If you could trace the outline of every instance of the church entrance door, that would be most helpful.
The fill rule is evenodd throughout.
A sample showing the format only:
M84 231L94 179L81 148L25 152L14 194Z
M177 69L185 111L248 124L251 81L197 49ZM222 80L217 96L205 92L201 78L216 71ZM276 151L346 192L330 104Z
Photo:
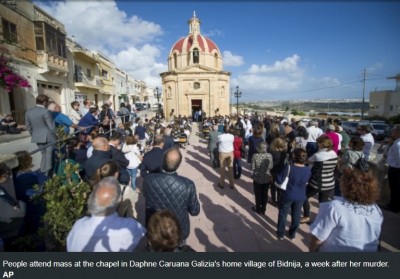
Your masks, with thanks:
M197 122L201 122L202 120L202 100L200 99L193 99L192 101L191 99L192 116L193 120Z

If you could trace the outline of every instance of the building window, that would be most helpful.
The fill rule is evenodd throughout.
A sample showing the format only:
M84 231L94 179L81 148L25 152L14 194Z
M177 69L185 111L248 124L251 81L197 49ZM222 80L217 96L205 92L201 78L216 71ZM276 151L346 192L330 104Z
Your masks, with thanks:
M39 21L34 21L34 29L36 45L36 50L43 50L49 53L56 55L60 57L66 58L66 51L65 34L46 23Z
M76 82L82 82L82 70L81 66L77 65L75 65L75 69L74 80Z
M193 51L193 62L194 64L198 64L199 62L199 50L196 48L194 48Z
M174 66L175 70L177 67L177 55L178 54L174 53L173 58L174 62L173 60Z
M394 106L392 105L389 106L389 111L393 111L394 110Z
M36 50L45 50L44 38L43 23L41 22L34 22L34 29L36 44Z
M3 37L5 41L12 43L18 43L17 30L16 24L14 24L4 19L2 19L3 33Z
M218 66L218 54L214 54L214 68L216 69L220 68Z
M108 78L108 72L104 70L102 70L102 77L107 78Z
M87 77L91 77L91 70L89 69L87 69L87 75L86 73Z
M199 82L195 82L193 86L195 90L201 89L200 88L200 83Z

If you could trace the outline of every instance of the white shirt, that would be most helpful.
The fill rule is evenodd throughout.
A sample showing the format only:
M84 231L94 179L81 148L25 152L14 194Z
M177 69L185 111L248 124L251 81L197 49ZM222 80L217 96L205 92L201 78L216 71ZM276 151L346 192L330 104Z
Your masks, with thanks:
M252 125L250 120L248 118L246 121L246 128L245 129L246 133L249 133L252 128Z
M307 141L308 142L313 142L315 143L318 137L320 137L323 133L323 132L320 128L313 126L311 126L307 128L307 131L309 135Z
M225 133L218 136L218 151L222 153L226 153L233 152L234 150L233 144L234 140L234 136L233 135L228 133Z
M335 132L338 136L339 137L338 148L339 152L341 149L341 143L343 139L343 136L339 133Z
M309 163L318 162L329 160L335 158L337 158L337 153L332 150L329 151L325 148L323 148L319 150L309 158Z
M400 168L400 138L395 141L394 142L390 148L387 155L387 162L390 167L396 168Z
M127 218L119 217L116 212L108 216L100 216L84 217L76 221L67 237L67 252L133 252L141 239L145 235L146 230L142 225L132 218Z
M318 251L323 252L358 252L362 251L369 252L375 252L377 251L383 218L382 212L376 204L368 205L362 205L351 203L342 197L335 197L334 201L321 203L317 217L310 227L310 233L323 242Z
M80 112L82 116L82 117L86 115L89 111L89 108L85 107L86 106L81 106L80 108Z
M374 139L371 133L366 133L368 134L360 135L360 137L364 142L364 146L363 151L366 159L368 162L370 155L371 151L374 145Z
M74 124L78 124L80 120L82 117L79 112L73 109L72 109L68 115L69 119L70 118Z

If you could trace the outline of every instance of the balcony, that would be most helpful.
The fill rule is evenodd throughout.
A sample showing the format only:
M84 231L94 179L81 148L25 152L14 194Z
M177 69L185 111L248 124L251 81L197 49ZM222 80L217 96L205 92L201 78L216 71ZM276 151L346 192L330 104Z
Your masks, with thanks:
M85 61L91 64L96 64L98 63L97 56L89 51L85 49L77 47L73 47L75 48L71 48L70 50L74 55L75 58Z
M82 73L81 75L74 80L75 82L75 87L82 88L98 90L100 90L99 80L98 78L86 76L86 75Z
M55 76L59 76L62 77L67 75L68 71L68 64L67 59L51 53L48 53L44 51L37 51L37 61L39 68L40 66L39 73L43 74L44 73L48 73Z

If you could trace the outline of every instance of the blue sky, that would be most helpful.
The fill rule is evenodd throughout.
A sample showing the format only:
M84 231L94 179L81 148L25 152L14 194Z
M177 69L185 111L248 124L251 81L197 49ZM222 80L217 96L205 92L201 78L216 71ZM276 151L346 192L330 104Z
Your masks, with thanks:
M400 1L353 1L349 3L344 1L225 1L86 1L72 0L74 1L34 2L49 12L65 25L69 37L74 35L77 41L87 48L100 50L113 60L120 68L128 72L137 79L144 80L151 86L161 86L159 73L167 70L167 57L172 46L178 39L188 34L188 21L196 10L196 16L202 21L201 30L202 34L212 39L218 46L224 58L224 70L232 72L231 85L233 89L239 84L242 94L241 101L254 100L280 100L334 98L362 98L363 86L363 69L367 70L365 93L367 98L370 91L395 89L395 82L385 78L400 73Z

